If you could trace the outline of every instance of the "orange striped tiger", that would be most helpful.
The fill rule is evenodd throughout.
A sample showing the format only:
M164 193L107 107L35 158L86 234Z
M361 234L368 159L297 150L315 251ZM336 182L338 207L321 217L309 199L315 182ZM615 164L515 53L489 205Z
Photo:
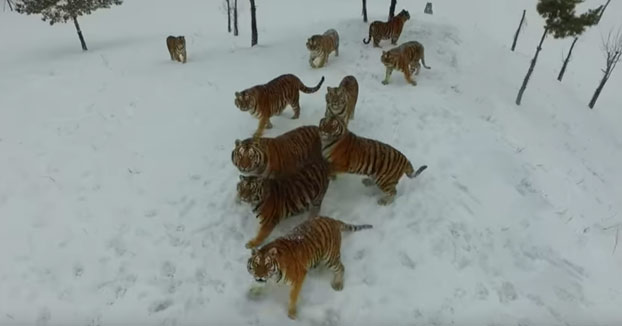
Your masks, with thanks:
M240 201L256 205L253 210L257 215L260 225L257 235L245 245L248 249L261 244L269 235L280 221L308 210L311 217L319 214L322 202L329 185L329 170L327 162L321 158L305 164L297 173L284 178L272 179L253 176L240 176L240 180L237 185L237 194Z
M390 77L394 69L404 72L405 80L414 86L418 85L412 77L413 72L418 76L420 69L419 60L426 69L432 69L425 64L424 53L424 46L420 43L416 41L408 41L388 51L383 51L381 57L381 61L386 68L385 78L381 84L388 85Z
M321 149L321 142L317 126L302 126L284 133L274 138L262 137L257 138L253 137L242 140L236 139L234 148L231 154L231 158L233 165L237 167L241 174L252 175L272 178L296 173L300 167L310 160L322 158Z
M403 27L406 21L410 19L409 11L403 9L399 14L390 19L388 22L376 21L372 22L369 27L369 36L367 40L363 39L363 44L368 44L373 37L373 47L379 47L380 40L391 39L391 44L395 45L400 37Z
M327 60L330 53L334 51L335 52L335 56L339 56L339 35L336 30L332 29L328 29L325 33L321 35L319 34L313 35L307 40L306 45L307 49L311 52L310 54L309 63L312 68L320 68L324 66ZM314 61L320 56L320 64L315 65Z
M247 271L254 277L255 281L263 285L268 281L279 283L285 283L291 286L288 308L288 315L291 319L295 319L297 314L297 300L308 270L321 264L331 269L334 273L331 285L335 291L342 291L344 284L344 273L345 269L341 261L341 232L353 232L366 229L371 229L373 225L351 225L330 217L316 216L304 221L287 234L270 242L259 249L253 249L247 264ZM258 286L251 289L251 294L258 294L262 287Z
M186 63L187 58L185 36L168 36L166 40L167 47L171 58L171 60L178 61L184 63Z
M355 77L349 74L348 76L344 77L338 87L327 87L327 92L325 97L327 106L325 116L335 115L341 118L347 125L351 119L354 119L354 113L359 91L358 83Z
M275 78L267 83L254 86L239 92L235 92L235 106L244 112L248 111L251 115L256 116L259 120L258 128L254 134L254 137L261 137L265 128L273 128L270 119L273 115L278 115L286 108L288 104L293 108L294 114L292 119L298 119L300 114L299 91L309 94L319 90L325 78L323 76L318 84L312 88L305 86L298 77L292 74L285 74Z
M363 185L368 186L377 185L386 195L378 200L378 204L387 205L392 203L396 194L396 186L404 173L410 178L414 178L426 169L426 164L415 171L411 163L401 152L389 145L378 141L358 136L348 130L344 122L336 116L321 118L319 128L322 145L322 155L331 164L331 169L336 173L349 173L369 176L363 180Z

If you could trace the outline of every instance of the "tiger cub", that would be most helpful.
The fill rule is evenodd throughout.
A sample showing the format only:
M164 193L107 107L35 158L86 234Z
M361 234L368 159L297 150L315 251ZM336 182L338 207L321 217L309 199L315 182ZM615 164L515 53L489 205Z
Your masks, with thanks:
M400 37L405 22L409 20L410 18L409 12L406 10L402 10L399 14L390 19L388 22L376 21L372 22L369 27L369 35L367 41L363 39L363 44L368 44L373 37L373 46L378 47L381 40L391 39L391 44L395 45Z
M321 35L319 34L313 35L307 40L306 45L307 49L310 50L310 54L309 63L312 68L320 68L324 66L330 53L334 51L335 52L335 56L339 56L339 35L336 30L332 29L328 29L325 33ZM321 57L319 65L315 65L315 60L319 57Z
M344 273L345 269L340 258L342 232L353 232L366 229L372 229L372 224L357 225L347 224L339 220L323 216L316 216L306 220L285 235L270 242L258 249L253 249L247 264L247 271L254 277L255 281L262 284L250 289L252 294L259 294L263 285L269 280L276 283L285 283L291 286L288 308L288 317L295 320L297 313L297 300L308 270L321 264L331 269L334 273L331 283L332 288L337 291L342 291L344 284Z
M319 90L325 78L323 76L318 84L312 88L305 86L298 77L292 74L283 74L273 79L265 84L257 85L235 93L235 106L244 112L248 111L251 115L256 116L259 120L258 128L253 136L256 137L261 137L265 128L273 128L270 119L273 115L278 115L286 108L288 104L293 108L294 112L292 119L298 119L300 114L299 91L309 94Z
M182 63L186 63L187 58L185 36L168 36L166 40L167 47L171 58L171 60L182 62Z
M351 119L354 119L354 114L358 96L359 89L357 80L354 76L350 75L344 77L338 87L327 87L327 92L325 97L327 106L325 116L335 115L342 119L347 125Z
M254 137L242 140L236 139L234 148L231 154L231 161L238 169L242 174L266 177L272 178L276 177L285 176L296 173L302 165L311 160L322 158L321 147L321 142L317 126L301 126L273 138L263 137L256 138Z
M247 248L257 247L265 240L280 221L308 210L310 217L318 216L322 202L329 185L329 168L327 162L321 158L306 164L295 174L284 178L272 179L250 176L240 176L240 180L237 185L237 195L240 201L256 205L253 212L257 214L260 225L257 235L246 244Z
M378 204L387 205L393 202L396 194L396 186L404 173L410 178L414 178L426 169L426 164L415 171L411 163L401 152L389 145L378 141L358 136L348 130L344 122L336 117L325 117L320 120L319 129L322 145L322 155L329 163L334 173L349 173L369 176L363 180L363 185L368 186L377 185L386 195L378 200Z
M383 51L381 57L381 61L386 68L385 78L381 84L388 85L390 77L394 69L404 72L405 80L414 86L418 85L412 77L413 72L418 76L420 69L419 61L421 61L423 65L426 69L432 69L425 64L424 53L424 46L420 43L416 41L408 41L388 51Z

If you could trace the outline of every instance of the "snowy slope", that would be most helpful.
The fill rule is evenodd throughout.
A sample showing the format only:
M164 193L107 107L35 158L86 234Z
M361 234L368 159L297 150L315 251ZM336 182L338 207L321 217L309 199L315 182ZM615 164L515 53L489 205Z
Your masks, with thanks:
M613 1L599 26L592 28L581 38L563 84L555 81L563 52L572 41L547 40L521 107L512 104L542 30L534 1L434 1L434 16L423 15L424 0L399 2L412 13L400 41L417 40L425 44L428 70L422 69L415 89L396 72L389 86L380 85L385 72L379 60L381 50L361 44L367 29L360 16L360 1L268 1L258 3L259 46L250 49L249 4L241 0L240 37L226 34L226 20L220 1L188 1L141 0L96 13L80 21L90 50L82 54L72 25L47 26L36 17L0 13L0 66L0 324L77 325L147 324L182 325L292 324L286 316L288 287L272 287L261 300L251 301L245 296L253 281L246 271L246 243L258 226L248 207L233 202L238 173L229 160L234 140L250 136L258 122L233 106L233 93L291 71L311 86L323 76L327 79L319 93L301 95L301 119L291 120L291 108L275 119L267 135L274 136L301 125L317 124L324 111L325 86L336 86L345 74L354 74L361 85L356 117L349 126L357 134L390 143L417 164L430 166L418 179L401 181L395 203L385 208L375 204L379 191L361 186L360 177L344 176L331 184L321 213L350 222L374 224L374 229L345 236L341 252L346 271L344 291L331 290L329 271L311 271L300 295L298 325L454 324L459 325L539 325L620 324L622 249L615 251L616 227L622 224L621 122L621 75L615 71L593 111L586 105L601 75L600 34L616 24L614 13L622 10L622 4ZM340 58L330 57L326 67L315 71L307 65L306 37L335 27L341 35ZM169 60L164 37L185 34L190 58L185 66ZM508 50L522 10L528 8L528 22L515 53ZM388 1L369 1L370 20L386 18ZM302 220L301 215L279 225L273 236L284 233Z

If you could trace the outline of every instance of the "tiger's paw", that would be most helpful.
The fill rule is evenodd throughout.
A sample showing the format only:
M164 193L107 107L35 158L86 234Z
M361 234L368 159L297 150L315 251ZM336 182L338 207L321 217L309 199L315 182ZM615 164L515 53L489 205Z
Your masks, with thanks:
M293 320L295 320L297 316L297 312L295 307L290 307L288 310L288 317Z
M335 281L331 282L331 284L332 288L336 291L341 291L343 289L344 285L343 286L343 281L337 282L338 281Z
M253 239L253 240L248 241L245 246L247 249L251 249L255 248L260 244L258 243L257 242L257 241Z
M383 85L387 85L390 83L386 80L383 80L382 83Z
M373 181L371 178L364 178L362 181L363 185L367 187L369 187L375 185L374 179Z
M394 202L394 197L392 196L387 196L378 200L378 204L384 206L386 206Z

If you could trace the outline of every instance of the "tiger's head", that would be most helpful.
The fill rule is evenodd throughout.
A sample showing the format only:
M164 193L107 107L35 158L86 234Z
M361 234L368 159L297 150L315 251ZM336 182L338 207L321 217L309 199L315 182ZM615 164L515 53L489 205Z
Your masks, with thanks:
M176 39L176 48L178 51L182 51L185 47L185 37L183 36L177 36Z
M235 146L232 151L231 158L232 162L238 169L241 173L249 175L260 175L265 169L267 165L267 159L260 142L255 140L254 138L248 138L241 141L238 139L235 140Z
M262 200L264 193L264 186L263 178L255 176L248 176L240 175L240 179L237 185L237 194L239 199L243 202L254 204L258 203Z
M380 60L386 67L393 68L397 67L397 65L399 58L399 52L398 52L393 49L386 51L382 51L381 57Z
M307 49L311 51L315 51L320 50L321 44L322 35L316 34L317 35L313 35L307 40L306 45Z
M326 102L329 107L342 107L347 104L346 103L346 97L344 93L344 89L337 87L327 87L327 92L325 96Z
M329 116L321 119L319 125L319 134L322 141L329 141L340 138L346 134L347 130L346 126L343 120L336 116Z
M404 9L397 15L396 16L401 18L405 21L410 19L410 16L408 11Z
M250 109L255 107L256 103L256 100L251 91L251 90L247 89L239 92L235 92L235 99L234 103L237 108L244 112L250 110Z
M251 255L247 263L247 271L253 276L257 282L264 283L271 279L276 282L281 281L282 275L278 261L278 249L274 247L267 249L263 248L257 249L253 249Z

